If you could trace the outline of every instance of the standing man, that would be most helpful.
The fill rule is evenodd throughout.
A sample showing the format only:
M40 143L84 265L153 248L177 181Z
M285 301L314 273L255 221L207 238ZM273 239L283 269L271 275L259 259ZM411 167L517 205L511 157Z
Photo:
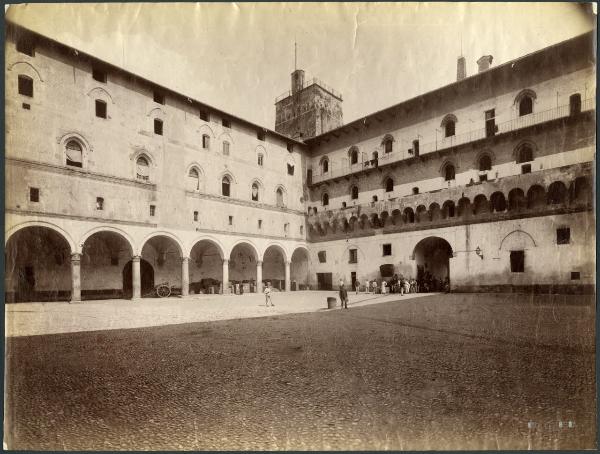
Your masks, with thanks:
M355 282L355 287L356 295L360 294L359 293L360 287L360 283L358 279Z
M340 290L339 288L339 293L341 304L341 309L348 309L347 304L348 300L348 296L347 291L344 285L343 281L341 281Z
M269 307L269 305L274 306L273 302L272 304L271 293L272 293L271 284L270 282L267 282L267 284L264 290L265 297L265 301L266 307Z

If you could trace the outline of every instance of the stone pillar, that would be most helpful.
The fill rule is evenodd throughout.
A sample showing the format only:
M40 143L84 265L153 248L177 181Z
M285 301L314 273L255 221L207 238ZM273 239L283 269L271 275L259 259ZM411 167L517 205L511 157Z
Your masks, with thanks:
M77 253L73 253L71 256L71 277L72 287L71 298L71 302L81 302L81 273L80 268L81 258L81 254Z
M263 262L261 261L257 261L257 267L256 271L257 279L257 293L262 293L263 289L262 278L262 268Z
M189 296L189 257L181 257L182 266L181 273L182 273L181 278L181 282L182 288L181 292L182 297Z
M229 259L223 259L222 278L222 293L224 294L228 294L229 292Z
M287 292L291 291L290 269L291 263L291 262L286 260L285 265L285 291Z
M141 281L140 264L141 256L132 256L132 291L133 289L132 299L137 299L141 298Z

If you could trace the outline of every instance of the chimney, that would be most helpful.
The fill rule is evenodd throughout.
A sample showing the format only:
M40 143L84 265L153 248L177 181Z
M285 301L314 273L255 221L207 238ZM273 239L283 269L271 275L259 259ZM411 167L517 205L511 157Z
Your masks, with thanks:
M466 78L466 61L464 56L460 56L457 61L457 81L459 81L465 78Z
M477 60L478 67L478 71L479 73L488 69L489 69L490 66L492 62L493 58L491 55L486 55L481 57L481 58Z
M302 90L304 87L304 80L305 72L302 70L296 69L292 74L292 94L294 95L298 92Z

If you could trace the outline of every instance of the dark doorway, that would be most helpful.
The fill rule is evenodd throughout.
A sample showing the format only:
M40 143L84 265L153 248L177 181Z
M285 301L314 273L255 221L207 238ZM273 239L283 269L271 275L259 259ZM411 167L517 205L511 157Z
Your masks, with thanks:
M495 115L495 109L492 109L485 112L485 121L486 137L490 137L494 136L496 132Z
M355 289L356 281L356 272L351 272L351 285L353 290L357 290Z
M26 266L19 269L18 274L18 300L23 301L32 301L34 297L35 287L35 275L33 266Z
M332 273L317 273L317 276L318 290L332 290Z
M147 261L140 258L141 293L141 297L152 292L154 288L154 271L152 265ZM129 261L124 267L122 272L123 280L123 298L132 298L133 294L132 287L132 261Z
M452 249L449 243L444 239L437 237L429 237L420 241L415 247L413 252L417 266L417 280L421 291L441 291L445 289L445 283L449 285L450 273L450 259L453 255Z

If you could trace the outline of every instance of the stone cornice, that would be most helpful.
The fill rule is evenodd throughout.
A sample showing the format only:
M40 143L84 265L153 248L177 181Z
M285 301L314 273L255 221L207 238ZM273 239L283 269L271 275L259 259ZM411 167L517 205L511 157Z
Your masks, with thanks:
M308 240L303 238L289 237L285 236L269 235L253 233L237 232L227 231L223 230L202 228L196 228L195 230L198 232L207 233L220 234L232 236L238 236L258 238L279 240L283 240L304 242L308 242Z
M10 157L5 157L5 163L10 164L64 175L75 176L122 185L133 186L142 189L156 191L157 185L153 183L148 183L130 179L103 174L90 172L85 170L81 170L69 168L52 164Z
M271 211L282 212L291 214L307 216L307 214L303 211L283 207L279 207L251 201L216 195L191 191L186 191L186 196L217 201L233 205L246 206L251 208L268 210Z
M131 225L149 227L158 227L158 224L154 223L146 222L133 221L87 216L82 216L59 213L46 212L29 210L23 210L10 208L6 208L4 212L14 214L30 216L35 216L39 218L49 217L75 220L82 221L105 223L109 223L125 225Z

